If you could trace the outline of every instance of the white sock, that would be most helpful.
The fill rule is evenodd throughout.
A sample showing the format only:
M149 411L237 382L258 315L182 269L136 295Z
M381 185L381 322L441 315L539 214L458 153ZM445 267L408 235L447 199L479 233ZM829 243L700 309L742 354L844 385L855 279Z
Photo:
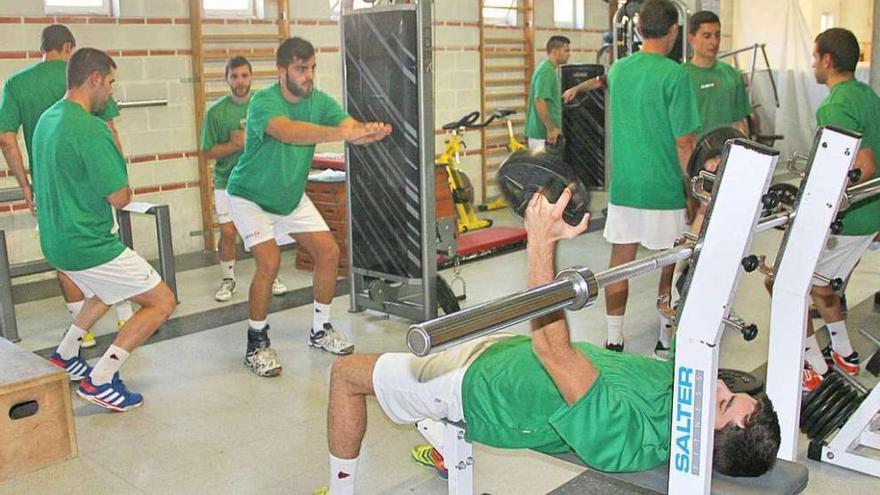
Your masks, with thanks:
M65 360L76 356L79 352L83 336L88 332L72 324L67 331L64 336L56 351Z
M833 323L826 323L829 332L833 350L845 358L854 352L849 339L845 320Z
M354 495L355 491L355 483L357 471L358 458L350 459L340 459L330 454L330 470L329 495Z
M810 366L820 375L824 375L828 371L828 367L821 353L815 334L812 335L805 338L805 359Z
M671 333L672 321L663 315L660 315L660 327L659 340L662 345L667 348L669 347Z
M78 314L82 308L84 304L84 300L65 303L68 311L72 319L75 319Z
M322 304L314 300L313 307L313 315L312 332L323 330L325 323L329 323L331 308L331 304Z
M606 341L610 344L623 344L623 328L624 316L618 316L606 315L608 336Z
M235 264L235 259L228 261L220 260L219 264L221 269L222 277L224 279L230 279L235 280L234 270Z
M118 372L129 356L129 352L115 345L111 345L94 367L90 375L90 380L93 385L102 385L110 382L114 374Z
M133 315L133 309L131 303L128 301L123 301L114 305L115 314L116 312L117 321L123 321L127 322Z
M254 330L263 330L267 325L267 320L260 320L258 321L249 319L248 321L249 323L249 327Z

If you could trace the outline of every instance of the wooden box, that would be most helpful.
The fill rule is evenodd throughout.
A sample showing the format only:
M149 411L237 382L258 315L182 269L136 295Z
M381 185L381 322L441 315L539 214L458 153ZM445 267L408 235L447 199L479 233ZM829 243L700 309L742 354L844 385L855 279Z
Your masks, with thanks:
M69 385L66 372L53 366L43 359L25 350L0 337L0 482L49 465L77 457L77 448Z

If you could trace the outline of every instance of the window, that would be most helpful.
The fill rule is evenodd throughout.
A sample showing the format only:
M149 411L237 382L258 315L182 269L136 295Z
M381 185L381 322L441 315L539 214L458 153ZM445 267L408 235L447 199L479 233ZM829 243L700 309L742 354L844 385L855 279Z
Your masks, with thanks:
M79 14L83 15L88 14L111 15L111 0L44 0L44 6L46 14Z
M834 14L827 12L825 12L820 15L820 32L824 32L826 30L834 27Z
M554 0L554 25L558 27L584 29L584 25L585 13L584 0Z
M203 8L205 16L210 17L262 17L262 2L259 0L203 0Z
M329 0L331 12L331 19L339 19L341 11L341 4L351 2L351 0ZM352 8L356 9L361 8L371 7L374 3L372 1L362 0L353 0L352 4Z
M517 25L517 14L518 0L484 0L482 12L484 24L513 25Z

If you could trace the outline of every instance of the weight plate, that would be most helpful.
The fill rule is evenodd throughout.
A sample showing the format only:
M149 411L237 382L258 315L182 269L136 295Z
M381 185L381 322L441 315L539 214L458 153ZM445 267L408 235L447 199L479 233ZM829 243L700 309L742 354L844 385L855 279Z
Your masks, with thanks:
M818 423L822 421L824 416L830 412L841 401L850 393L850 389L844 386L837 389L823 400L817 403L817 406L811 414L806 418L804 426L801 429L802 432L807 433L813 429Z
M704 169L707 161L713 158L721 156L726 142L731 139L742 138L746 137L742 132L733 127L719 127L703 135L697 142L688 163L688 174L692 178L698 175L700 171Z
M460 310L460 305L458 300L449 284L439 275L436 276L436 292L438 307L443 310L444 314L450 314Z
M849 407L858 397L855 391L851 390L841 396L837 401L830 403L826 410L821 415L817 415L814 422L806 425L807 435L809 439L816 439L819 433L828 426L834 426L833 422L841 411Z
M763 384L762 380L751 374L740 370L728 369L719 369L718 374L718 378L722 380L733 393L745 393L753 395L761 391Z
M828 396L843 387L842 379L834 373L823 380L822 384L813 391L807 398L801 412L800 423L800 427L803 428L807 420L821 405Z
M825 427L818 430L814 438L816 440L823 440L825 439L838 428L843 426L843 425L858 407L861 403L857 393L856 398L835 414L834 417L830 418Z
M570 225L578 225L588 211L589 203L589 193L572 168L563 162L558 155L544 152L532 153L526 150L513 153L503 162L498 171L497 180L503 195L512 209L517 215L522 216L533 194L540 190L550 203L556 202L563 190L571 184L575 186L570 202L563 211L563 219Z

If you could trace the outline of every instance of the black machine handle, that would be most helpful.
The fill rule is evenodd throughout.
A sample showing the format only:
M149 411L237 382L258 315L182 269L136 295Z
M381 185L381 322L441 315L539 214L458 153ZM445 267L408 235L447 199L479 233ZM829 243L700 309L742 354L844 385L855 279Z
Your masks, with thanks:
M480 113L478 110L467 114L457 121L451 122L443 125L442 129L449 131L461 128L476 129L486 127L492 123L497 118L504 118L510 115L517 113L516 110L502 108L494 111L486 120L478 124Z

